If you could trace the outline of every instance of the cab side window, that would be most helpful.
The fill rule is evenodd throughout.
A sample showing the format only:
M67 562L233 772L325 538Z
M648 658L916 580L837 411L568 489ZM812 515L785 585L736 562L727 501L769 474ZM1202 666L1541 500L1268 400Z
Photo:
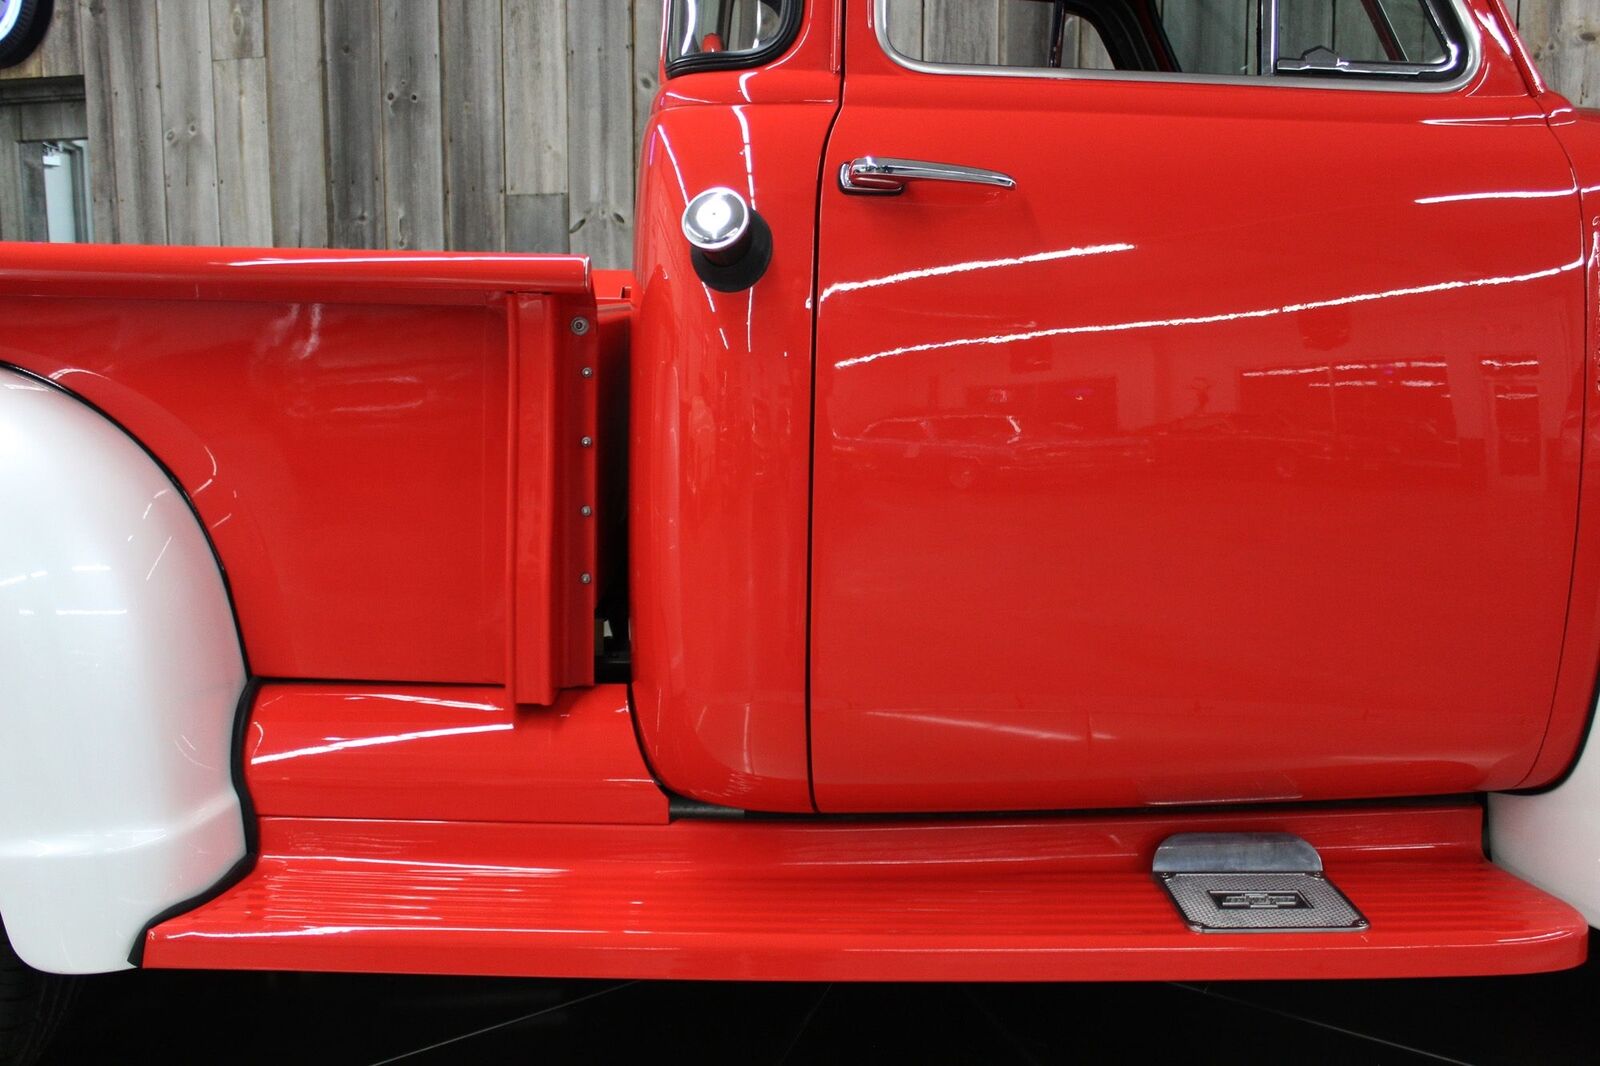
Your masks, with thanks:
M1382 69L1383 65L1434 65L1446 58L1448 45L1443 30L1431 15L1427 0L1291 0L1278 5L1277 51L1279 71L1317 69L1317 64L1360 64Z
M1046 70L1125 71L1151 74L1230 77L1357 78L1418 82L1449 81L1463 72L1467 57L1464 32L1454 0L881 0L886 41L902 58L932 66L1016 68L1017 73Z
M894 46L903 56L925 62L948 65L989 65L1025 68L1116 69L1096 25L1081 10L1056 10L1055 4L1036 0L1000 0L996 3L975 3L970 0L889 0L889 28Z

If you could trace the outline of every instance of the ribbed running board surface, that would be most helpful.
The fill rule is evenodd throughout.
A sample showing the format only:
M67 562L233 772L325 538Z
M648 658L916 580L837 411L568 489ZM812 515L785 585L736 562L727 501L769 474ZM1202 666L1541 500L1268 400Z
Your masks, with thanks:
M678 822L667 826L596 826L265 819L260 860L250 877L212 902L150 931L143 960L152 967L488 974L533 976L794 980L1182 980L1469 975L1557 970L1583 961L1587 928L1574 910L1484 861L1478 849L1480 816L1476 807L1416 807L1189 817L1149 816L927 823ZM1371 924L1364 931L1201 935L1190 930L1149 871L1156 845L1177 831L1293 832L1316 846L1333 878Z

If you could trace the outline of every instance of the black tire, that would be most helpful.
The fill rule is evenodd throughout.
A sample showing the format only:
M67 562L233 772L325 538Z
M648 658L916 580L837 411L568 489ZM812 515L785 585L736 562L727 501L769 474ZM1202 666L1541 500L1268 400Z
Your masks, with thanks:
M0 68L10 67L23 61L34 51L42 40L49 26L55 0L0 0L0 8L15 4L20 9L10 32L0 42Z
M28 1066L38 1060L66 1012L77 988L76 980L33 970L20 960L12 949L0 921L0 1066Z

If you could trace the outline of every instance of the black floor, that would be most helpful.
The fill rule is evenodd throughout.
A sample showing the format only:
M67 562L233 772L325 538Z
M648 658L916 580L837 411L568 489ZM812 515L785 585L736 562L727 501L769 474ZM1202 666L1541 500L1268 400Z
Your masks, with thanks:
M863 1062L1006 1063L1355 1064L1595 1064L1600 1059L1600 968L1595 962L1577 971L1532 977L1419 981L1108 985L760 985L252 974L131 973L90 980L48 1063L363 1064L674 1062L776 1064Z

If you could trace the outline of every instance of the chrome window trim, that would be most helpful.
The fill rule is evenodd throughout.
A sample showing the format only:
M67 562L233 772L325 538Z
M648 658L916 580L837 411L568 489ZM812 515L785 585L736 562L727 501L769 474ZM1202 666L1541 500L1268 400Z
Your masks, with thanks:
M1463 0L1428 0L1430 15L1435 2L1449 5L1465 38L1466 62L1460 74L1446 81L1395 81L1395 77L1447 68L1460 54L1455 50L1439 65L1384 64L1381 72L1366 69L1370 64L1349 64L1341 74L1329 70L1326 77L1307 76L1295 70L1284 76L1242 75L1208 75L1139 71L1106 71L932 63L905 56L889 40L888 0L874 0L874 29L882 52L900 67L923 74L1125 82L1153 84L1225 85L1367 92L1452 93L1472 82L1480 74L1483 62L1482 33ZM1442 34L1448 47L1460 48L1448 34ZM1275 11L1277 0L1268 0Z

